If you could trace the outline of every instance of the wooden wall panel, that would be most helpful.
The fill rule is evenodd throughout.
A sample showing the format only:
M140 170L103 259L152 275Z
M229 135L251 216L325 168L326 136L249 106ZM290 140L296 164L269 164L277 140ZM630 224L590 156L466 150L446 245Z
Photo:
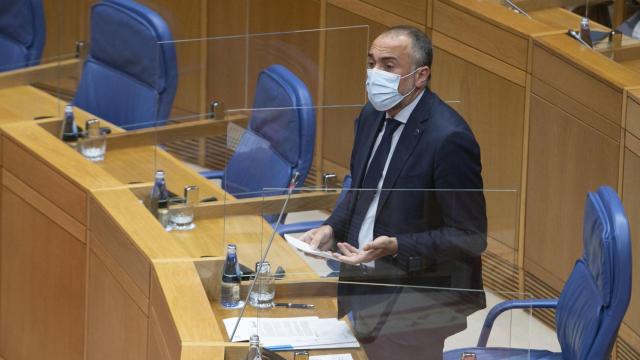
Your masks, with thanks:
M1 323L0 354L6 359L18 360L25 359L38 359L67 360L82 359L84 353L86 246L59 226L5 187L2 187L2 245L0 265L2 269L1 310Z
M197 113L204 111L201 100L204 96L204 88L202 82L206 75L206 70L202 58L205 50L201 41L177 43L175 45L178 62L178 87L174 104L174 111L173 116L179 116L184 112ZM174 40L197 39L204 37L205 26L203 23L204 19L201 15L206 0L183 0L179 1L167 0L137 0L157 12L165 21L171 30Z
M52 62L56 56L75 54L75 41L80 40L88 40L86 29L87 27L89 12L89 1L85 0L43 0L46 28L46 40L43 55L44 62Z
M633 268L632 279L634 279L634 284L638 284L637 279L640 279L640 238L640 153L634 153L628 149L625 151L624 164L623 191L622 196L623 203L630 225L631 231ZM640 337L640 288L637 286L633 286L631 300L624 322Z
M238 38L225 40L213 38L227 36L241 36L247 33L248 29L247 13L249 0L228 1L224 0L211 0L207 6L207 36L213 39L207 41L207 68L206 97L208 101L214 100L222 101L225 107L229 109L245 107L245 92L244 75L246 63L246 50L247 44L246 39Z
M369 25L369 33L367 41L363 41L361 30L350 31L346 36L337 32L327 37L327 45L325 59L324 97L325 103L330 104L342 103L363 104L367 101L364 83L366 79L366 63L369 44L389 27L333 5L328 4L326 14L326 27L335 27L361 25ZM322 166L325 171L336 171L335 166L340 167L346 171L349 167L350 157L354 136L354 122L360 111L360 107L356 106L350 109L325 109L321 125L323 136L321 140L322 152L322 161L329 163ZM362 58L344 59L344 53L354 54L353 46L362 47ZM344 66L345 62L349 64L360 64L360 70L355 70L358 66Z
M387 11L401 16L423 25L426 25L427 13L427 4L428 0L397 0L393 1L381 0L362 0L365 2Z
M547 278L552 277L564 282L572 269L574 262L582 253L582 217L586 193L594 190L601 185L608 185L617 189L619 152L619 143L608 137L537 96L531 96L528 178L526 211L525 236L525 270L530 271L535 268L528 265L529 261L546 270L546 274L534 274L549 283Z
M144 311L140 308L96 254L91 250L89 262L89 280L87 342L87 360L115 359L132 360L147 359L148 319Z
M494 25L464 12L451 6L445 4L439 0L435 0L433 14L433 29L470 46L489 54L496 58L509 64L513 65L522 70L525 70L527 65L528 39L509 32Z
M501 241L505 245L512 249L516 249L517 211L518 198L521 178L524 126L525 88L482 68L467 60L454 55L439 48L435 48L431 87L444 101L460 101L449 104L464 117L471 127L480 145L483 169L482 175L485 189L515 190L511 193L486 192L490 236Z

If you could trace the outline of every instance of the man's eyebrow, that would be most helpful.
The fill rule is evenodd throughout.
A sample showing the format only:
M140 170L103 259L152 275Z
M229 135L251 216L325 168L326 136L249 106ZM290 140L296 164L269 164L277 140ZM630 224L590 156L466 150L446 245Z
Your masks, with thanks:
M381 61L395 60L397 60L399 59L395 56L384 56L379 59ZM372 53L368 53L368 57L370 58L374 58L373 54Z

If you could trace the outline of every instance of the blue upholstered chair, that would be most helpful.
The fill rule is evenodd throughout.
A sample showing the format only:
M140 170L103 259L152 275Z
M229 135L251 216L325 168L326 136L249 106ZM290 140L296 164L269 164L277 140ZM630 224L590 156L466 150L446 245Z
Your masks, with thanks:
M311 165L313 156L316 126L315 121L315 111L309 91L303 82L284 66L275 64L268 67L261 71L258 77L253 108L247 128L240 139L239 144L224 170L201 172L208 179L220 179L225 190L238 198L262 196L263 190L269 188L278 189L287 188L295 172L301 174L296 184L303 184Z
M45 20L42 0L2 0L0 3L0 71L6 71L29 66L38 65L40 61L46 38Z
M585 207L583 230L583 255L576 263L572 272L563 289L559 299L537 300L518 300L506 301L494 307L489 313L484 324L477 347L447 351L444 355L445 360L458 360L463 351L476 353L478 359L519 359L548 360L552 359L577 360L608 359L620 325L630 301L632 263L629 227L623 207L615 191L608 187L600 187L597 192L588 194ZM499 314L507 310L524 308L554 308L556 312L556 320L557 334L562 352L554 353L543 350L536 350L486 347L492 325Z
M169 27L160 16L148 8L130 0L104 0L92 6L90 48L88 57L84 64L81 80L74 101L75 105L119 126L131 129L160 125L166 122L170 114L177 87L177 69L175 48Z

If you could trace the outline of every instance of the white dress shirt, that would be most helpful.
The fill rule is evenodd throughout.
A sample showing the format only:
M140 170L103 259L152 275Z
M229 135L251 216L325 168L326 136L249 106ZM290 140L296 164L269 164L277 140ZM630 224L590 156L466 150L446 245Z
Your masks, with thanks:
M359 232L358 243L359 248L361 251L365 244L373 241L373 233L376 213L378 205L381 190L389 164L394 152L399 139L406 124L411 114L424 93L424 89L410 104L405 107L393 118L401 123L397 130L393 133L390 150L386 160L382 175L377 185L376 192L363 221ZM375 141L367 166L367 169L382 139L386 125L386 121ZM374 262L365 263L366 266L373 267ZM387 118L390 118L387 112Z

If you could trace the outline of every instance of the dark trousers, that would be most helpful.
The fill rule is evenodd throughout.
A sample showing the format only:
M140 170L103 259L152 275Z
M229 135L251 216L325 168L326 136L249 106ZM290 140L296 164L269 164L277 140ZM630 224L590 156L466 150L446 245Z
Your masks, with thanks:
M349 315L355 335L370 360L405 359L441 359L445 339L450 336L466 329L466 315L469 307L460 302L460 291L451 291L443 289L428 289L415 287L378 288L368 285L356 285L360 287L366 286L367 291L359 291L350 298L351 311Z

